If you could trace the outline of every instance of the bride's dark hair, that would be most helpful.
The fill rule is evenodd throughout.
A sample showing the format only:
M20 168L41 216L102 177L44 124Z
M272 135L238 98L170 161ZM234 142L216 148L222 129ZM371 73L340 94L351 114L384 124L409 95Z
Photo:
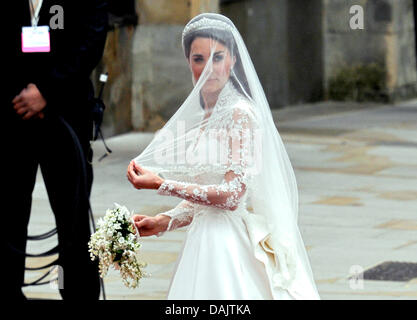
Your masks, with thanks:
M192 42L197 38L209 38L219 42L227 47L232 56L236 57L236 61L233 70L234 74L230 73L230 79L234 86L242 95L251 97L251 94L246 76L243 67L241 59L239 53L236 49L237 47L233 36L230 31L211 28L206 28L208 29L198 30L194 32L191 32L185 36L183 40L184 51L185 57L189 60L190 51ZM200 95L200 100L202 103L202 99ZM203 108L205 104L201 103Z

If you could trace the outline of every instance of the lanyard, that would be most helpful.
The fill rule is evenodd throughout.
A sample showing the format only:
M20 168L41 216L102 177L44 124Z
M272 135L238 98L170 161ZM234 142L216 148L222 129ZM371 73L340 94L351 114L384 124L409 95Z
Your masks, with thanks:
M31 14L32 20L32 26L37 27L37 26L39 19L39 14L43 1L44 0L39 0L38 3L36 10L35 9L33 4L33 0L27 0L29 1Z

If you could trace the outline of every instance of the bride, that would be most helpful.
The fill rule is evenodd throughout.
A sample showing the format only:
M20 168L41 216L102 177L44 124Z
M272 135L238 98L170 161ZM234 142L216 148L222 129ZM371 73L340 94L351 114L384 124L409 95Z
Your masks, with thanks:
M233 23L227 17L217 14L207 13L196 16L186 26L181 37L184 53L191 71L194 88L182 105L141 154L130 163L127 170L127 177L136 189L155 189L159 195L174 196L183 200L173 209L155 216L135 215L134 220L141 236L162 235L166 232L188 225L186 237L172 277L167 299L319 299L308 257L298 227L298 192L294 172L280 136L274 124L267 100L243 40Z

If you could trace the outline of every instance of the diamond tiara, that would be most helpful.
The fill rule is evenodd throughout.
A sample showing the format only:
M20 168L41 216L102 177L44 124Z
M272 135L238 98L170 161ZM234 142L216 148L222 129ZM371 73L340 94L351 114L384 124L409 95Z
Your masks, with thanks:
M213 28L224 30L225 29L230 30L228 31L232 32L234 28L227 23L216 19L204 18L206 17L203 18L198 20L192 23L187 25L184 29L182 35L182 40L189 33L198 30Z

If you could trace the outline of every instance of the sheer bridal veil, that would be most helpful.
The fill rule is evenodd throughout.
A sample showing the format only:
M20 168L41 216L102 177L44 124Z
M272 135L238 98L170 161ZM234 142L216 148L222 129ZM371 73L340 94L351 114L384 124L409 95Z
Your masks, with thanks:
M251 182L247 191L253 211L250 215L254 217L261 217L264 222L263 227L268 235L261 244L272 260L270 276L273 286L287 289L298 299L319 299L308 256L298 226L298 191L295 175L285 147L274 123L268 102L243 40L233 23L226 17L219 14L205 13L195 17L186 26L182 35L182 42L186 59L193 64L192 77L194 88L185 101L163 128L156 133L154 138L146 148L135 160L140 165L160 175L164 178L197 183L202 183L200 172L222 172L231 166L230 159L214 148L207 150L205 155L194 156L193 151L202 129L215 128L210 140L221 146L228 143L227 137L233 135L225 122L232 106L237 105L247 113L253 125L244 127L249 130L249 134L241 132L236 133L245 137L245 157L239 154L236 166L244 164L244 168L251 177ZM211 42L206 61L203 55L190 57L190 48L192 41L199 37ZM216 92L216 85L219 89L217 100L211 103L205 99L204 90ZM237 147L242 148L242 140Z

